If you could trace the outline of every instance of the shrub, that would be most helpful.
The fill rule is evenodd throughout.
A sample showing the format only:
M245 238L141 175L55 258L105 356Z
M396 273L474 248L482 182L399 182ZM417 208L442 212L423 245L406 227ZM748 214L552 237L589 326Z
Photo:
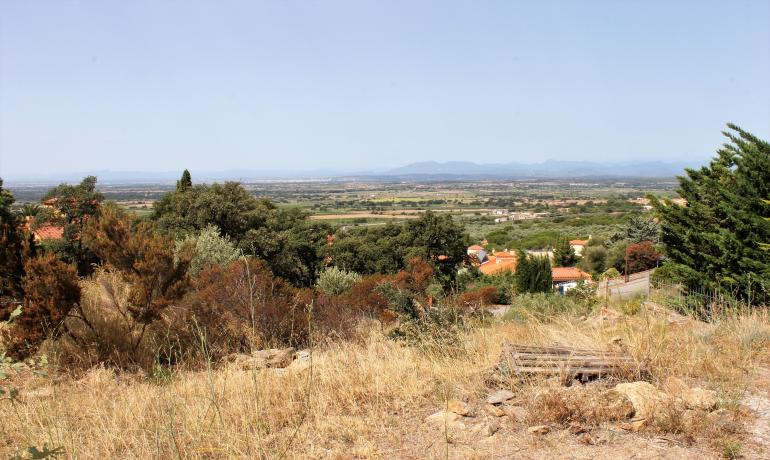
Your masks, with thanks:
M65 325L67 333L59 344L64 359L70 362L71 367L77 365L88 367L96 363L101 363L122 368L139 367L148 368L153 364L156 338L163 335L164 328L158 324L143 325L129 311L132 287L123 274L116 270L108 270L101 266L89 277L81 282L82 294L81 302L66 321Z
M611 267L600 275L599 279L602 280L613 279L618 277L621 275L619 271L615 268Z
M642 241L644 242L629 245L626 250L626 255L628 266L628 273L634 273L650 269L656 267L661 257L661 255L650 241Z
M23 358L34 352L47 335L56 335L64 319L70 311L80 300L81 292L76 272L74 267L61 261L51 254L27 260L24 266L24 275L22 279L22 288L24 292L24 300L22 313L16 317L12 327L6 331L9 335L8 342L8 354L18 359Z
M591 309L594 304L590 302L578 303L571 298L550 293L540 293L528 294L518 294L512 301L511 306L502 318L505 321L516 320L514 321L521 321L532 315L540 321L549 321L557 317L565 312L572 311L576 313L585 313Z
M233 261L238 259L241 255L241 251L237 249L228 236L221 236L217 227L213 225L208 225L195 236L189 236L182 240L176 241L175 254L177 261L189 247L193 248L193 254L190 262L189 271L191 275L196 275L203 269L211 265L226 265Z
M457 299L457 303L464 308L477 309L487 305L492 305L498 302L500 298L500 294L498 288L494 286L486 286L473 290L467 291L459 295Z
M313 302L312 291L295 288L282 279L274 277L264 262L253 259L233 261L225 267L214 265L203 270L193 282L193 289L183 302L181 308L175 310L171 331L178 331L178 341L183 349L193 349L201 334L205 336L211 358L217 359L233 352L247 352L254 348L261 348L269 345L302 347L308 343L310 327L309 305Z
M354 272L340 269L336 267L330 267L323 271L320 275L316 285L317 288L324 293L334 295L338 295L343 293L352 287L353 285L361 280L361 276Z

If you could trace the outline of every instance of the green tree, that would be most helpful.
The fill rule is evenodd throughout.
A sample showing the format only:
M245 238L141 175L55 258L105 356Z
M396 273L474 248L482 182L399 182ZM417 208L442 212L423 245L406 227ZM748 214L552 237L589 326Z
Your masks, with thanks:
M326 256L326 236L332 231L328 224L308 220L306 211L298 209L280 209L268 200L260 200L254 197L237 182L227 182L223 184L198 185L168 193L155 203L152 218L163 233L177 240L197 234L209 225L214 225L238 248L248 255L256 256L264 260L275 274L299 286L309 286L313 284Z
M570 267L575 265L577 261L577 257L574 250L566 237L560 237L556 242L554 249L554 265L560 267Z
M596 276L607 269L608 250L602 245L589 246L584 249L583 256L580 261L580 268L592 274L592 276Z
M761 244L770 240L770 225L766 219L770 216L770 206L766 201L770 195L770 144L732 124L728 124L729 131L723 133L728 140L709 164L697 170L686 169L686 177L680 177L677 192L687 203L683 205L653 199L653 206L661 221L661 240L665 246L668 269L689 288L722 289L752 303L767 302L767 292L770 287L770 253L762 250Z
M184 191L192 188L192 180L189 171L185 169L179 181L177 181L176 187L177 191Z
M48 191L42 200L44 204L50 207L48 212L39 212L33 222L33 228L46 224L62 226L64 230L63 240L53 242L49 248L65 261L75 263L79 274L89 274L93 266L98 261L93 253L83 246L81 236L87 221L98 219L100 206L104 199L103 195L96 190L97 177L93 176L87 176L78 185L62 184Z
M630 217L628 221L620 230L610 237L611 243L623 240L633 243L640 243L644 241L651 241L654 245L660 242L660 225L653 217L636 214Z
M3 187L3 182L0 177L0 315L8 307L10 302L20 299L22 294L22 278L24 274L23 257L25 246L25 238L19 230L19 221L11 209L14 199L12 193Z
M441 215L428 211L419 218L402 225L393 224L377 227L366 227L347 230L338 234L331 251L332 258L336 266L363 274L386 273L395 273L407 267L410 260L420 258L427 261L432 267L438 280L446 287L454 283L458 266L466 260L466 250L469 239L462 226L458 224L448 215Z
M522 252L520 253L515 275L515 281L518 292L523 293L552 292L553 281L550 261L548 257L528 255Z

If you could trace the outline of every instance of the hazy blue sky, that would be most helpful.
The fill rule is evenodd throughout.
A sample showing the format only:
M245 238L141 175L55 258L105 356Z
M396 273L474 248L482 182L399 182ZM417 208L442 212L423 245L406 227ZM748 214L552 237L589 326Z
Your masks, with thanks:
M421 160L470 160L480 162L536 161L559 159L614 161L645 159L675 160L708 158L721 141L719 130L730 120L763 137L770 138L770 1L743 1L444 1L165 1L67 1L3 0L0 4L0 174L96 170L171 170L383 168Z

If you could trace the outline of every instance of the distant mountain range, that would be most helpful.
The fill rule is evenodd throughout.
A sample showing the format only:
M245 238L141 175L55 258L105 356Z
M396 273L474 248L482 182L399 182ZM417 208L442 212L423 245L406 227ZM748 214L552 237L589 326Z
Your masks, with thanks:
M604 163L584 161L564 161L548 160L540 163L516 163L480 164L472 162L458 161L440 162L432 161L418 162L389 170L371 171L314 170L308 171L242 170L212 171L191 171L195 180L207 182L229 180L249 181L306 180L374 180L472 179L495 178L525 179L536 178L550 179L623 178L671 178L683 174L686 167L697 167L706 162L663 162L659 161ZM152 183L174 181L180 177L182 171L147 172L117 171L102 170L77 173L54 173L31 175L11 175L3 178L10 184L24 182L54 183L78 181L88 175L96 175L101 183L128 183L147 182Z
M396 176L444 176L514 178L617 178L621 177L636 178L665 178L683 174L686 167L697 167L701 165L696 162L674 162L670 163L657 161L645 162L602 163L583 161L564 161L548 160L541 163L532 163L528 164L515 162L500 164L480 164L472 162L439 162L431 161L414 163L387 171L385 175Z

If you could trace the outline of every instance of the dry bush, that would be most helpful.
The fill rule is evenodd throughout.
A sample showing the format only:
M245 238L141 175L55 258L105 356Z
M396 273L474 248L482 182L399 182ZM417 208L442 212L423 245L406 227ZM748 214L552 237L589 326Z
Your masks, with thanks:
M136 319L129 309L132 296L132 287L120 271L99 268L88 278L81 281L82 297L80 304L74 309L65 322L66 333L58 343L61 357L71 367L86 368L99 364L127 368L136 367L147 368L151 366L155 359L154 343L158 336L162 336L163 327L158 324L146 325Z
M500 296L498 288L495 286L486 286L473 290L464 292L457 297L457 304L462 307L468 309L478 309L488 305L496 304Z
M196 349L202 338L205 338L210 358L217 359L234 352L248 352L256 348L271 346L306 346L310 338L310 309L313 299L311 291L295 288L283 280L274 276L263 262L253 259L237 260L224 267L212 266L202 271L194 281L193 288L178 308L173 309L173 316L170 320L173 333L178 334L183 348Z
M614 422L626 420L633 414L633 407L627 398L614 390L605 388L600 385L584 385L586 386L560 387L532 390L535 394L525 398L529 403L529 411L535 423L554 423L564 425L575 423L590 426L597 426L606 422Z
M52 254L46 254L39 257L29 259L24 265L24 275L22 279L22 288L24 292L24 299L21 316L16 317L11 327L4 332L9 335L5 339L9 355L18 359L24 358L35 352L40 344L49 336L56 336L63 321L70 311L80 301L81 291L74 267L61 261Z

